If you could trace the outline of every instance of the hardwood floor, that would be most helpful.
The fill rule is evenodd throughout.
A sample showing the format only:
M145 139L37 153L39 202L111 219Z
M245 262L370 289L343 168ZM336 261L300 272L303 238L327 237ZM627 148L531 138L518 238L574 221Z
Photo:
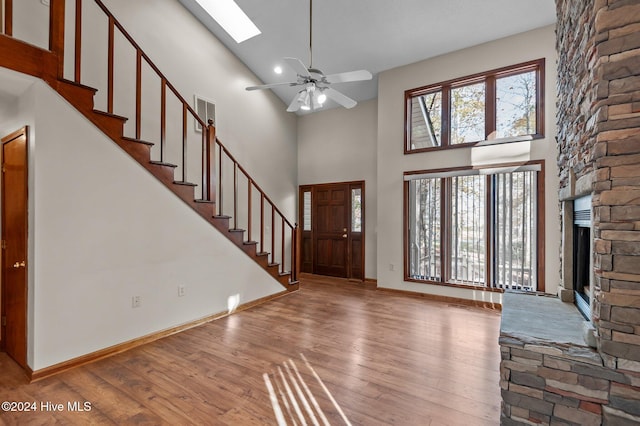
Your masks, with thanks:
M29 384L20 368L4 354L0 354L0 401L36 402L36 412L0 412L0 424L138 424L277 425L277 409L287 424L352 425L498 425L500 408L498 338L500 317L497 311L431 301L420 298L369 290L345 281L316 277L303 279L300 291L247 310L109 358ZM91 411L71 411L67 404L74 403ZM56 404L63 404L62 411L52 411Z

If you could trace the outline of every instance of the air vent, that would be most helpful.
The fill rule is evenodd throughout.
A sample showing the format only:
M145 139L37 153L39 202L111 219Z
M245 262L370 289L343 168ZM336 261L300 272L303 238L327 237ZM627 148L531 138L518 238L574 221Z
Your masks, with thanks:
M195 95L195 100L196 112L201 119L206 123L208 123L208 120L212 120L215 127L215 106L214 102L205 98ZM195 119L195 128L196 132L203 132L199 122Z
M591 196L587 196L574 200L574 210L573 221L575 225L583 227L591 227Z

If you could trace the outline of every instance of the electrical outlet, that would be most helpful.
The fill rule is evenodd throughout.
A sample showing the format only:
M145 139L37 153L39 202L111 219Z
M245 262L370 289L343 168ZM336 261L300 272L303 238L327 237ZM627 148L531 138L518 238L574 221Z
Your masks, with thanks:
M183 285L179 285L178 288L178 296L181 297L185 296L186 294L186 287Z
M139 308L141 305L141 296L133 296L132 299L132 308Z

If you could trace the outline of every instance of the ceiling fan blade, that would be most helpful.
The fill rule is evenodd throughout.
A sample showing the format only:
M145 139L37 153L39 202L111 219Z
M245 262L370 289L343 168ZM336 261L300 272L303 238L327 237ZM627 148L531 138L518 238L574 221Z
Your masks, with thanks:
M328 75L324 78L330 83L341 83L368 80L372 80L372 75L369 71L365 70L358 70L356 71L346 72Z
M336 90L331 88L327 88L322 91L326 96L344 107L348 109L352 108L357 105L356 101Z
M282 58L289 66L291 68L296 72L296 74L302 77L311 77L311 76L307 68L302 61L296 58L288 57Z
M289 105L287 109L287 112L295 112L299 110L302 104L302 99L305 93L304 89L298 93L296 95L293 99Z
M269 89L274 87L285 86L295 86L299 84L298 82L283 82L281 83L276 83L261 85L252 86L246 87L247 92L248 91L259 90Z

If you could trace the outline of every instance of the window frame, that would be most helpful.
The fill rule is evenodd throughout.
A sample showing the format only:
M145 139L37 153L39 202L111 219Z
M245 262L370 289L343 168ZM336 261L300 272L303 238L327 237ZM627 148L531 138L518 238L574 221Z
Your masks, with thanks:
M540 139L544 138L544 102L545 58L538 59L471 75L420 87L411 89L405 91L404 122L404 155L448 149L464 148L479 145L486 145ZM496 112L496 79L524 73L534 71L536 75L536 131L532 134L501 138L495 138L497 113ZM485 140L454 144L450 144L451 127L451 90L480 82L485 82ZM411 149L411 139L412 125L411 121L412 111L412 98L433 93L442 91L441 110L441 140L439 146Z
M440 233L442 252L440 257L444 263L441 269L441 281L419 279L410 276L410 264L411 260L409 251L410 235L410 207L409 180L405 180L407 176L425 174L434 174L434 178L442 179L443 195L440 200L440 212L444 219L450 210L450 186L447 182L447 177L436 175L456 172L500 168L516 168L522 166L537 165L541 168L537 173L536 186L535 190L537 199L536 220L536 245L537 267L536 271L537 277L536 292L545 292L545 160L534 160L519 163L502 163L479 166L470 166L441 169L432 169L404 172L403 189L403 257L404 281L426 284L494 292L505 292L502 288L493 287L493 278L489 274L487 283L483 286L460 284L449 281L450 275L447 271L450 254L449 242L451 238L451 231L447 226L447 220L440 221L442 228ZM490 260L494 256L493 249L488 242L492 237L488 230L487 237L486 259ZM487 214L485 216L485 221L490 223L489 203L486 203ZM485 264L490 268L488 260Z

